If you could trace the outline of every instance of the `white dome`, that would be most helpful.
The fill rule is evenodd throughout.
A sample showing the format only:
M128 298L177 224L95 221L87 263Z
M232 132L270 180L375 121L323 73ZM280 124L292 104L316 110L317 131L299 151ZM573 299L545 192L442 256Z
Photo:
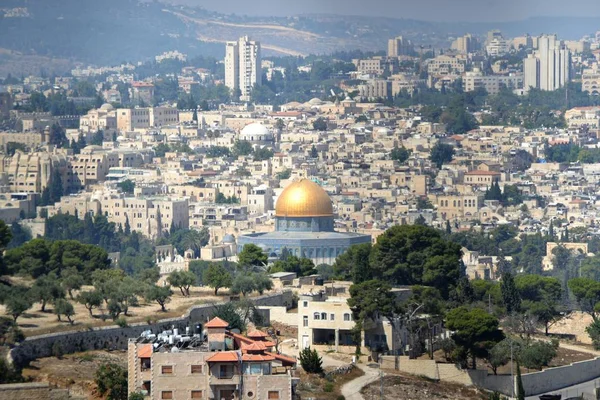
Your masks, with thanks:
M99 108L102 110L106 111L110 111L114 110L114 107L110 104L109 103L105 103Z
M309 101L309 104L314 105L319 105L323 104L322 100L321 100L318 98L314 98Z
M270 131L263 124L257 123L251 123L243 128L240 134L240 139L245 140L252 142L271 141L273 136Z
M388 135L390 133L389 129L388 129L384 127L377 129L377 133L381 135Z

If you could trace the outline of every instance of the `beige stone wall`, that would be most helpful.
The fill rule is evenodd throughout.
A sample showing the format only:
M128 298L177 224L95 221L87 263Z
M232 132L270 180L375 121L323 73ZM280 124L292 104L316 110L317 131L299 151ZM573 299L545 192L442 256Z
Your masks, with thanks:
M49 384L45 383L21 383L17 384L6 384L0 385L0 400L29 400L33 399L40 400L63 400L72 399L69 395L69 391L64 389L56 389L50 388Z

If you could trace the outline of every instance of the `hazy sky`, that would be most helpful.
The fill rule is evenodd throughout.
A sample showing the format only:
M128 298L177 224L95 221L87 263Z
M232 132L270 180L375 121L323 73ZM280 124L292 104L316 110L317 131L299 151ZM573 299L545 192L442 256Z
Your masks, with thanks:
M520 20L534 16L577 16L600 17L600 0L411 0L256 0L252 1L244 0L170 0L174 2L198 5L210 10L226 13L253 15L275 15L280 16L304 13L324 13L383 16L436 21L507 21Z

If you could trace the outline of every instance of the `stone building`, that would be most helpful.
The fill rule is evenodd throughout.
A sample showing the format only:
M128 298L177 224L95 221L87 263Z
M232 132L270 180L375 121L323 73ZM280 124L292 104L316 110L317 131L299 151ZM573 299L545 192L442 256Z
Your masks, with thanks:
M228 329L229 323L219 318L214 318L203 326L199 325L192 331L180 332L176 329L164 332L158 335L148 334L141 336L138 340L131 339L128 345L128 393L140 392L148 399L173 400L186 399L257 400L292 400L298 379L292 377L291 368L296 365L296 359L279 354L274 349L276 344L262 331L252 331L246 337Z

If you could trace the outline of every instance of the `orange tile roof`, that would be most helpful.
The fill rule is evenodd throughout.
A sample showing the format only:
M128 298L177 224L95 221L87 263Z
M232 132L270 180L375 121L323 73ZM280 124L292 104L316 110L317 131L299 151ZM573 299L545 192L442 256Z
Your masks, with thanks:
M229 323L217 317L215 317L207 323L205 324L205 328L227 328L229 325Z
M259 330L255 330L247 334L247 337L252 338L262 338L267 337L269 336L265 333Z
M151 357L153 352L153 348L152 344L146 344L144 345L139 347L138 350L138 357L141 358L149 358Z
M256 362L271 361L275 360L275 357L271 355L251 354L245 354L242 356L242 360L248 362Z
M242 343L240 348L244 351L262 351L266 350L266 345L262 342L255 342L250 344Z
M213 355L207 359L206 358L206 362L238 362L238 354L234 351L227 351L225 352L218 352Z
M276 359L278 359L285 362L296 364L297 362L297 360L293 358L280 354L273 353L269 352L265 352L265 354L272 356Z

